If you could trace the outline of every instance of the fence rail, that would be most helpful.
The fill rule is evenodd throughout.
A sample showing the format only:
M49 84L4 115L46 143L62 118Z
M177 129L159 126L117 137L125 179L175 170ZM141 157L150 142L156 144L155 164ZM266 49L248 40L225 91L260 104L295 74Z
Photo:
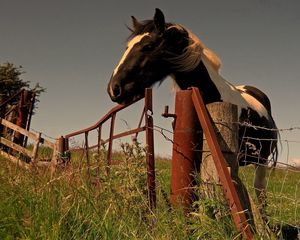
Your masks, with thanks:
M28 169L35 165L36 166L50 166L51 161L56 157L56 148L55 144L41 137L41 133L34 133L20 127L4 119L0 118L0 125L9 129L14 132L13 133L10 140L4 137L0 136L0 144L5 147L0 150L0 154L7 158L13 162L26 169ZM33 147L31 150L17 143L13 142L13 136L18 133L30 139L33 143ZM38 154L39 148L41 144L52 149L53 152L50 160L48 161L39 161ZM24 158L25 161L20 159Z

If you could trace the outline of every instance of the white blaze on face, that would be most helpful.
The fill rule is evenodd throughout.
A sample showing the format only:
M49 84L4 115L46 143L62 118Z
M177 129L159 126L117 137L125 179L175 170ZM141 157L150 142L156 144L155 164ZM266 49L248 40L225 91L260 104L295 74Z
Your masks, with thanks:
M140 42L145 36L149 36L151 34L149 33L143 33L145 34L138 35L133 38L133 39L128 42L127 48L121 59L119 63L115 69L113 73L113 76L118 72L119 68L125 60L127 56L136 44Z

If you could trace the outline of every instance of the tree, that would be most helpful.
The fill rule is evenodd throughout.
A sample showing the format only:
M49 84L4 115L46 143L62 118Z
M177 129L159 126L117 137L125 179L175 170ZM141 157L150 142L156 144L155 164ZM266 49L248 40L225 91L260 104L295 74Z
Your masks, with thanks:
M41 93L46 90L38 84L33 88L30 88L30 81L24 81L20 76L25 73L22 68L22 66L16 67L14 64L6 62L8 63L0 64L0 117L18 125L23 128L29 128L30 124L30 120L34 109L36 109L37 104L39 101L38 99ZM13 135L11 130L0 125L0 135L5 136L9 140L13 140L14 143L20 144L25 147L27 140L24 141L24 136L18 132ZM28 90L19 95L18 94L21 90Z
M11 97L17 93L22 89L26 89L34 92L36 96L36 102L38 102L38 98L42 92L45 92L45 88L41 87L38 82L34 88L30 88L30 82L28 81L24 81L21 77L21 75L25 73L23 70L22 66L17 67L12 63L6 62L8 63L0 64L0 103Z

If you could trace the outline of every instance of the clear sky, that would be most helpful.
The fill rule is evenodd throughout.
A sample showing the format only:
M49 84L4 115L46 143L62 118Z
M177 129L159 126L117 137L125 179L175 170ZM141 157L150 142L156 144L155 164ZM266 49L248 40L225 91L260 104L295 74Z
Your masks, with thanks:
M221 75L235 85L246 84L256 86L265 92L271 99L273 114L279 128L286 128L300 126L299 92L300 88L300 13L300 2L296 0L247 0L157 1L113 1L53 0L49 1L37 0L0 0L0 63L9 61L23 66L26 73L23 78L34 83L38 82L48 90L40 99L39 109L33 119L32 128L54 137L87 127L94 123L114 105L110 100L106 92L107 83L125 48L125 43L129 33L125 25L131 25L130 16L134 15L138 19L151 19L157 6L165 13L166 20L184 25L195 33L207 46L218 54L223 62ZM165 120L160 117L164 105L170 105L172 109L174 95L171 91L171 80L167 79L162 86L154 88L155 124L171 130L171 120ZM283 143L282 148L281 160L287 159L300 158L300 130L294 130L289 132L283 131L281 138L296 142ZM126 129L125 119L131 127L136 127L135 120L139 118L140 114L125 113L117 119L117 125ZM165 155L171 155L171 144L161 137L157 135L156 152Z

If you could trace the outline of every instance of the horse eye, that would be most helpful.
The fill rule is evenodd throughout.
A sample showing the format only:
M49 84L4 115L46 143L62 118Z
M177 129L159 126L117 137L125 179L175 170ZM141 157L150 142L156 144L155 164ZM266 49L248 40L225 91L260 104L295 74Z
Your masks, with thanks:
M151 44L146 44L148 45L143 46L142 50L145 51L149 51L153 49L155 47Z

